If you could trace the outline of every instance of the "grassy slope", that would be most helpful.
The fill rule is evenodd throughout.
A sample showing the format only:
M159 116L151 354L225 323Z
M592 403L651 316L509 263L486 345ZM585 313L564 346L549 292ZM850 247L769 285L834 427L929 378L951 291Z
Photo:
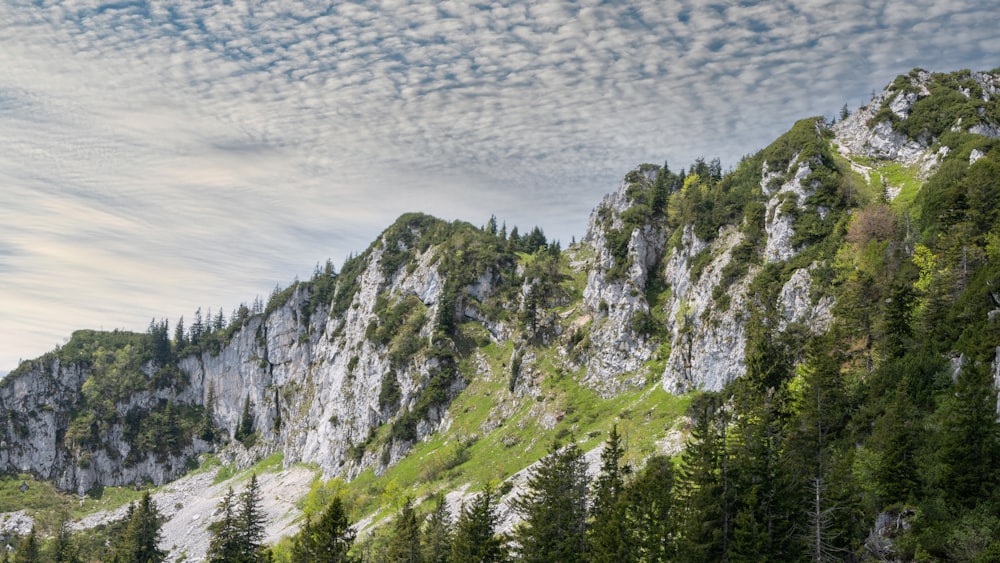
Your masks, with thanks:
M515 348L513 342L485 344L463 360L460 367L469 384L450 405L448 429L416 444L404 459L378 476L369 469L342 488L357 519L377 513L376 520L392 512L406 496L424 499L439 491L451 491L467 485L473 492L486 484L500 482L540 459L554 441L576 440L586 450L601 444L614 423L628 440L628 461L639 464L656 450L656 443L675 427L690 399L674 396L665 393L654 376L646 387L606 400L581 383L584 371L568 372L556 346L532 347L527 351L535 355L529 372L534 381L526 393L523 385L509 391L510 361ZM568 304L554 309L564 326L570 326L580 318L579 308L587 272L570 268L564 259L562 288L569 297ZM465 342L490 342L484 327L472 321L459 327ZM388 427L379 430L373 442L378 443ZM532 258L529 254L520 256L523 265Z

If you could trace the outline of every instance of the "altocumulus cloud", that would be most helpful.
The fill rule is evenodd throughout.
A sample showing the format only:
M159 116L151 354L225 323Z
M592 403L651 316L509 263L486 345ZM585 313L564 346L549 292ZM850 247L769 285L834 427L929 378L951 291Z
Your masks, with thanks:
M720 156L727 165L764 145L800 118L866 102L869 92L916 65L935 70L995 67L1000 46L994 5L984 1L931 2L926 0L727 2L432 2L180 2L49 2L0 4L0 267L0 370L48 350L77 327L142 329L150 318L189 315L197 306L232 307L310 270L314 262L360 250L401 212L417 210L482 223L492 214L523 227L540 224L549 236L565 240L582 231L589 210L631 166L642 161L688 164L697 156Z

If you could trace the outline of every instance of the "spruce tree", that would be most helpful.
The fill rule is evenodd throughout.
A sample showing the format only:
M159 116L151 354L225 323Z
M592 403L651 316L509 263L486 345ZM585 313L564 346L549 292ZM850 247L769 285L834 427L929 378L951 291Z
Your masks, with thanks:
M413 506L412 498L407 497L393 520L391 536L387 551L387 556L389 560L394 562L419 563L423 562L420 540L420 527L416 512Z
M182 352L187 345L187 341L183 315L178 320L174 332L174 344L175 352L178 353Z
M239 560L240 548L236 510L237 510L234 490L230 487L218 506L222 514L221 519L211 524L208 529L212 535L207 553L207 558L210 563L225 563Z
M781 458L783 441L783 416L777 411L778 398L773 386L761 395L754 393L741 393L747 388L740 384L734 400L737 411L732 433L732 468L737 506L734 516L731 560L745 562L790 560L795 550L788 540L794 537L793 527L798 515L793 499L793 483Z
M338 496L330 503L316 522L308 520L296 537L292 549L292 560L298 563L347 563L353 560L349 556L349 552L357 534L349 520L341 498Z
M238 535L242 552L254 558L264 549L263 542L265 535L266 516L261 508L262 498L256 474L253 473L246 487L239 497L239 509L237 513Z
M987 366L968 359L959 369L955 384L936 415L940 422L936 456L943 475L939 483L945 494L948 504L972 508L984 501L995 500L1000 476L1000 426L997 422L997 392Z
M68 518L64 518L60 524L56 535L50 549L50 555L54 563L79 563L79 549L73 540Z
M161 530L163 519L147 490L140 501L130 512L128 523L115 551L116 560L144 563L157 563L166 560L167 553L158 547L161 537Z
M202 417L198 429L200 438L208 442L214 442L216 438L215 412L217 399L215 392L214 385L210 382L208 388L207 396Z
M799 514L805 519L805 525L799 536L802 548L811 561L832 560L843 556L849 551L851 509L840 503L845 500L841 480L843 476L836 447L843 434L848 412L839 361L833 352L833 336L812 340L807 346L806 361L801 365L792 399L795 416L788 421L789 428L781 463L798 478L795 495L799 503Z
M451 562L496 563L508 560L504 537L497 536L497 526L499 522L498 505L498 497L492 487L488 486L468 504L463 504L456 522L451 547Z
M613 426L609 433L607 441L601 454L602 465L594 487L590 525L588 529L589 557L592 562L619 562L628 550L628 525L625 519L625 506L621 498L625 483L624 478L629 472L628 466L623 463L624 449L621 443L621 437L618 433L617 426Z
M268 552L263 544L265 533L266 517L261 508L261 494L256 474L252 474L246 487L237 499L231 487L219 505L223 517L208 527L212 534L207 555L209 563L254 563L266 558Z
M452 539L452 528L451 515L445 496L439 493L436 498L435 507L426 522L421 536L423 541L423 558L426 563L447 563L450 555Z
M675 479L673 463L669 458L662 456L654 456L647 461L646 465L625 488L623 494L626 516L626 550L622 555L621 561L678 561L677 548L678 512L674 489Z
M793 483L781 459L786 419L786 388L792 371L786 350L758 327L751 334L747 350L747 373L733 384L732 406L735 412L731 440L731 471L736 505L733 511L731 562L781 561L792 559L796 550L790 539L794 537L793 526L800 515L793 501Z
M530 562L562 562L583 561L586 557L586 536L588 479L582 451L574 444L561 448L554 444L547 455L540 461L528 479L528 491L514 503L514 509L522 516L523 520L516 533L521 559Z
M14 563L35 563L40 562L39 545L34 525L28 534L18 545L13 557Z
M721 396L714 393L707 393L695 398L689 411L693 424L681 463L681 495L685 505L682 552L683 559L692 562L729 561L732 524L731 476L729 472L726 442L729 419Z
M249 393L245 399L240 420L234 434L234 438L243 443L247 448L252 447L255 440L254 427L254 420Z

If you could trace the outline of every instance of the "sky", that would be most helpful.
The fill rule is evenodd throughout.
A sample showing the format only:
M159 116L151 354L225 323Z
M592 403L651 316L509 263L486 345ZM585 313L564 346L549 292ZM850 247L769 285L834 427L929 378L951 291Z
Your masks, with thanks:
M633 166L645 162L687 167L698 157L721 158L725 169L762 148L801 118L858 107L898 75L917 67L935 71L1000 67L1000 17L992 0L616 1L344 2L284 1L0 1L0 374L57 346L79 328L144 330L152 319L191 319L196 308L230 310L311 273L316 263L331 259L338 268L349 254L363 251L398 215L415 210L483 226L491 215L522 230L537 225L564 244L584 234L589 213Z

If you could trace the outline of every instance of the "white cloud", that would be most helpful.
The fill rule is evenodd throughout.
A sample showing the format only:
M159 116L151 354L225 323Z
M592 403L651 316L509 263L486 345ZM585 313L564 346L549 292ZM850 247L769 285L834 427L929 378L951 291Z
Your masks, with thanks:
M199 306L232 307L298 275L308 275L315 261L359 251L399 213L418 210L482 224L491 214L523 228L537 224L559 239L581 234L590 209L636 162L669 160L675 168L701 156L721 156L726 165L766 144L802 116L833 113L914 66L941 69L995 67L994 7L987 2L832 1L703 4L685 1L627 3L495 0L483 5L397 1L334 4L286 1L225 3L183 0L114 6L93 2L58 2L29 7L0 3L0 191L0 368L41 353L79 327L144 327L151 316L176 317Z

